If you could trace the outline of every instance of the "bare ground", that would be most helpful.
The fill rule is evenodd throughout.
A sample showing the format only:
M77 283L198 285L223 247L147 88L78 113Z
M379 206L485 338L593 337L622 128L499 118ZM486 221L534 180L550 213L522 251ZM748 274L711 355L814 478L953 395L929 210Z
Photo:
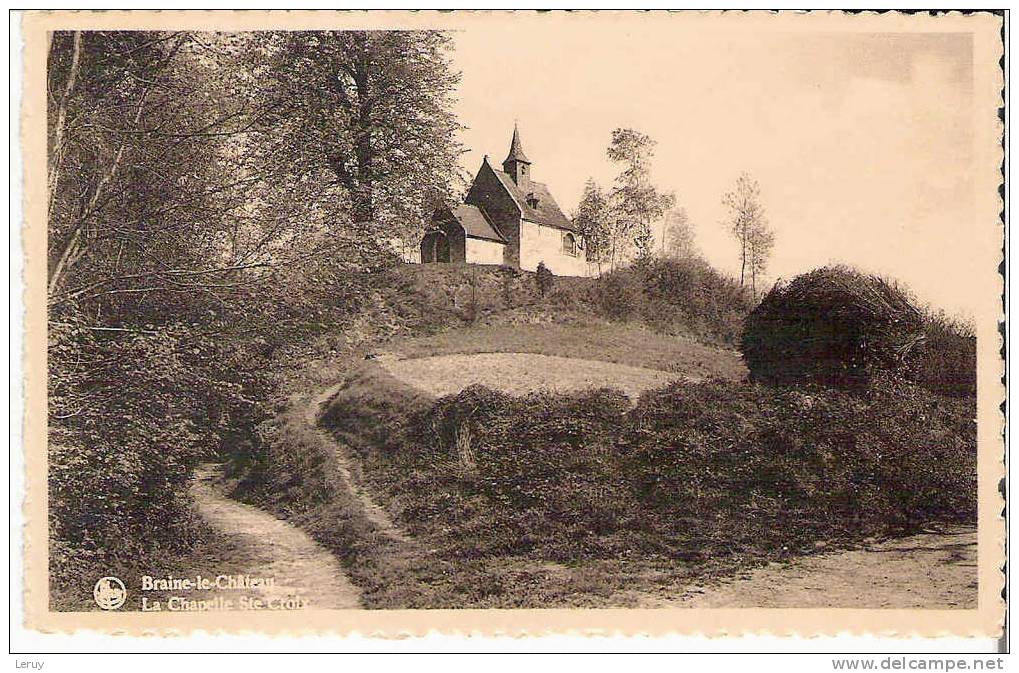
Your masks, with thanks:
M521 395L540 390L566 391L609 386L623 391L634 400L645 390L663 386L675 380L696 380L682 374L608 362L526 353L477 353L442 355L409 359L379 359L380 363L394 376L408 384L437 396L453 394L472 384L479 384L516 395Z
M748 373L738 352L727 348L707 345L687 337L662 335L636 326L611 323L592 322L577 324L516 324L480 325L443 331L436 334L401 340L386 346L407 359L444 355L488 353L529 353L575 359L594 360L704 378L743 379Z
M663 607L716 608L897 608L954 609L975 608L977 604L977 548L975 527L960 527L947 530L872 543L861 549L804 557L788 563L773 563L717 585L691 588L678 601L652 600L651 604Z
M239 599L241 593L264 600L301 597L309 609L348 609L360 607L359 591L349 580L336 558L298 528L259 509L227 498L217 484L218 466L204 465L197 470L191 491L198 512L218 535L216 544L209 547L224 558L205 559L207 567L223 573L222 568L229 568L231 573L239 573L262 578L275 578L275 585L241 592L222 590L221 595ZM211 596L194 596L194 598L207 598Z

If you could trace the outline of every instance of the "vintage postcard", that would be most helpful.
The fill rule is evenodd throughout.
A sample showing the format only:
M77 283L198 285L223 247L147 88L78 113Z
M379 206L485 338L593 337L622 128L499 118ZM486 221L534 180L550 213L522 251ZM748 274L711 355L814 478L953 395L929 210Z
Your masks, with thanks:
M1004 619L1003 289L1003 13L797 12L405 12L30 12L22 16L26 298L25 405L25 624L42 632L348 634L390 637L426 634L851 634L997 637Z

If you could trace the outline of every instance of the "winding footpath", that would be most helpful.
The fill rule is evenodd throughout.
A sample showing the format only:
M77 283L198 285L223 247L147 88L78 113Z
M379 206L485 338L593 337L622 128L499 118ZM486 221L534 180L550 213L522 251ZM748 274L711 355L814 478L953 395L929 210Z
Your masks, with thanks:
M251 588L247 594L266 602L300 598L307 609L351 609L360 607L359 592L346 575L336 558L300 529L261 510L226 497L218 486L219 466L208 464L200 467L196 472L191 491L198 512L218 535L215 549L225 557L213 560L222 567L239 568L241 573L258 578L273 578L273 585Z
M320 442L334 453L337 461L338 471L345 487L349 490L360 504L367 519L385 535L400 542L410 542L411 538L393 522L386 511L372 499L368 493L355 481L351 470L350 461L343 446L334 439L332 435L318 423L324 405L337 394L344 384L341 382L325 389L311 400L305 411L305 421L316 434Z
M211 574L217 574L228 568L230 573L259 578L272 578L274 582L243 590L247 597L260 600L265 604L300 599L305 609L352 609L361 607L359 590L353 585L336 557L299 528L260 509L229 498L221 489L221 465L205 464L197 468L191 487L191 494L197 512L216 533L215 543L204 561ZM318 423L322 407L338 391L342 383L327 388L310 400L304 411L304 419L324 446L335 452L344 484L362 506L366 517L385 535L406 542L409 538L354 480L344 448ZM193 596L197 599L215 599L216 590Z

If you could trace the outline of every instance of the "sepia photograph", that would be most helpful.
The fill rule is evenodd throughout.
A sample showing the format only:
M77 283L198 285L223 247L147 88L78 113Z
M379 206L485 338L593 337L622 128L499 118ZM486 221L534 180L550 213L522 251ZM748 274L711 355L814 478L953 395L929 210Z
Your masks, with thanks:
M1003 499L1002 275L1002 13L459 12L448 13L70 12L30 16L25 127L29 219L38 237L35 347L39 405L26 429L30 527L26 573L39 577L37 622L110 628L244 624L297 624L323 612L388 615L455 610L466 619L521 619L537 610L601 621L609 607L663 629L692 630L700 612L735 615L704 630L803 611L799 629L903 629L996 633L1002 626Z

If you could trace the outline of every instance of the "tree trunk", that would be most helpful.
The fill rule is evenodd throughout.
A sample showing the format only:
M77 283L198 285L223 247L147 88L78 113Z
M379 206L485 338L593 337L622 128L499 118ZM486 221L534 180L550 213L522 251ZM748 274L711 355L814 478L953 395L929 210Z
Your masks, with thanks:
M354 136L354 149L357 165L357 187L354 206L354 219L359 222L374 222L373 191L373 155L371 143L372 123L372 94L370 76L372 64L366 38L360 49L359 59L354 65L355 76L354 80L357 91L358 111Z
M744 234L741 247L741 268L740 283L741 287L745 287L745 276L747 257L747 247L745 234Z
M62 252L56 264L51 268L48 290L50 297L59 289L66 271L84 255L83 238L85 225L88 219L96 209L104 189L112 180L118 171L123 158L126 142L122 139L107 172L99 177L94 190L88 202L82 209L76 225L66 241ZM134 119L135 126L139 124L142 116L146 99L151 89L146 89L140 97Z
M66 81L57 109L55 118L52 145L49 154L50 161L47 184L48 188L48 196L47 215L52 208L57 188L62 162L64 138L64 128L66 123L67 105L77 80L80 67L81 37L80 31L73 31L71 60Z

